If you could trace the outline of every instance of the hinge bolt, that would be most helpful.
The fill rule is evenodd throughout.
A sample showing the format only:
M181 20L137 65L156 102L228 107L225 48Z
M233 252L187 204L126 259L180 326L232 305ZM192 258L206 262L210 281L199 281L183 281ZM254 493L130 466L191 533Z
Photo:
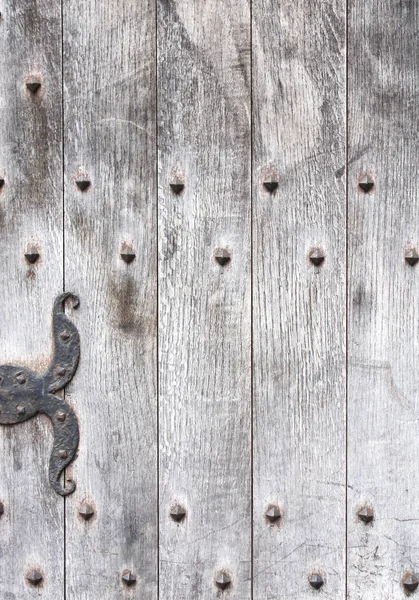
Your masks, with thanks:
M68 452L65 450L59 450L58 454L59 458L63 459L67 459L68 457Z
M66 419L66 415L63 411L59 411L56 416L57 420L61 422L64 422Z

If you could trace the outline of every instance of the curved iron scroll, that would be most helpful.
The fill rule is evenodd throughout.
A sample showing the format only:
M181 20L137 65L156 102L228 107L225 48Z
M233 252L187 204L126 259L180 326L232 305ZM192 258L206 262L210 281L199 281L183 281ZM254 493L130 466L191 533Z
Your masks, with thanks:
M79 298L71 293L63 293L55 299L53 310L53 330L54 350L51 364L46 372L39 376L29 369L12 365L0 365L0 425L14 425L30 419L40 413L47 415L53 426L54 440L49 469L49 479L52 486L57 493L63 496L71 494L75 489L75 483L71 481L69 487L65 488L60 483L61 473L75 458L79 442L79 428L75 413L65 400L54 395L55 392L67 385L74 375L78 365L80 353L80 337L77 329L64 313L64 301L70 299L75 309L79 304Z

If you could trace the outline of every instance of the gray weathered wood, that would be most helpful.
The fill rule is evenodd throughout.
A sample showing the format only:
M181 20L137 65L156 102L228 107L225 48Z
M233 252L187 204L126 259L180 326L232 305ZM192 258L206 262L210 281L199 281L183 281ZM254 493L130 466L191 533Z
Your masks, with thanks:
M250 366L250 12L247 1L219 0L191 4L188 0L164 1L158 1L158 60L159 188L159 331L160 453L160 598L181 600L217 598L221 593L215 588L214 579L223 568L230 573L233 583L227 597L242 600L250 599L251 525ZM185 520L179 524L171 520L169 512L174 503L181 503L188 511ZM222 268L213 258L216 248L227 248L231 253L232 261ZM184 192L176 197L168 184L177 176L185 182Z
M345 598L345 188L344 181L345 149L345 1L329 0L325 2L254 0L253 5L253 184L254 210L253 228L254 440L254 599L305 599L319 593L309 586L308 575L319 571L325 581L320 597L336 600ZM309 251L317 246L325 252L325 262L318 268L308 261ZM270 505L278 505L283 515L279 523L271 524L263 516ZM272 195L264 188L263 182L270 174L278 178L279 186Z
M62 291L62 193L61 128L61 61L60 2L53 0L22 0L18 2L0 2L0 173L6 180L0 194L0 336L1 343L0 363L26 366L41 374L48 365L51 354L51 314L54 297ZM45 600L63 600L63 585L64 501L51 488L48 478L48 467L52 444L51 426L46 418L37 417L29 422L11 427L0 426L0 499L5 505L5 513L0 519L0 597L4 600L24 600L39 595L25 582L25 572L32 568L41 568L45 577L42 596ZM38 244L41 258L31 267L23 257L27 244ZM42 87L35 96L25 86L26 76L36 73L42 78Z
M418 149L418 72L417 47L419 16L417 2L381 0L374 5L357 0L351 0L349 26L349 235L349 305L348 487L348 593L350 598L366 600L395 600L405 598L401 585L403 574L411 570L419 576L419 483L417 475L419 460L419 431L418 424L419 396L418 350L419 328L418 310L419 284L419 264L412 268L404 260L404 250L414 247L419 251L419 199L417 189ZM356 511L368 503L376 513L373 524L366 526L356 518ZM357 180L366 173L375 181L375 189L368 195L358 190Z
M157 491L156 315L157 309L156 284L157 243L156 230L155 10L153 0L122 0L117 3L72 0L64 4L65 162L66 262L66 289L79 293L81 305L74 317L80 330L82 355L78 372L67 392L79 415L81 432L79 457L73 469L78 488L67 504L67 600L113 600L124 597L152 600L157 597ZM90 501L97 512L88 523L78 517L78 508L83 501ZM123 243L132 244L137 255L129 266L119 257ZM120 576L126 568L137 574L137 584L129 589L124 586ZM75 184L75 178L82 173L91 179L91 187L82 193Z

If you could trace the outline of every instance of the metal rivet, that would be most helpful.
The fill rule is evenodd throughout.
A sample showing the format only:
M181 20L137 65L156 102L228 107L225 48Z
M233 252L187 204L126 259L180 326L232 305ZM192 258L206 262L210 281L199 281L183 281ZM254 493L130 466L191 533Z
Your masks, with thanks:
M16 381L20 384L22 385L26 383L26 376L22 373L20 372L15 375L15 377Z
M83 503L79 508L79 514L83 519L87 521L91 519L92 518L94 514L94 510L92 506L91 505L87 503Z
M365 175L360 179L358 184L360 189L365 193L369 193L373 188L374 186L374 182L370 176L369 175Z
M405 575L403 579L403 587L410 592L410 591L414 591L418 588L419 584L419 579L413 574L410 573Z
M80 190L84 192L85 191L90 187L91 183L91 182L89 179L80 177L82 178L78 178L75 183Z
M271 193L273 193L278 187L279 183L273 176L269 176L266 180L263 181L263 184L266 189Z
M60 366L59 365L56 369L56 374L61 377L65 375L66 373L66 369L64 367Z
M120 255L123 261L128 264L132 262L135 259L136 255L132 247L128 246L129 245L124 244L121 249Z
M57 420L61 422L64 422L66 419L66 413L59 411L56 416Z
M34 94L38 91L41 86L41 81L39 77L34 76L30 76L27 80L26 83L26 87Z
M59 458L64 459L68 458L68 452L65 450L59 450L58 454Z
M308 577L310 578L308 579L310 586L314 588L315 589L319 589L323 586L324 582L323 578L318 574L314 574Z
M129 570L124 570L122 574L122 579L124 583L128 586L131 586L136 583L137 578L136 575Z
M59 336L60 338L63 342L67 342L70 338L71 336L70 332L66 331L62 331Z
M225 572L223 571L217 575L215 582L216 585L219 589L224 590L230 586L231 584L231 579L229 575Z
M365 523L367 523L371 522L374 518L374 514L373 509L367 506L365 507L364 507L358 511L358 515L359 519Z
M5 511L3 502L0 502L0 517L4 514L4 510Z
M267 511L265 514L266 518L272 523L276 522L277 521L281 518L281 513L279 507L275 506L271 506Z
M419 256L417 252L413 249L405 253L405 259L407 263L411 266L414 266L419 260Z
M323 251L319 249L313 249L309 254L309 259L314 265L318 266L323 263L324 259L325 261L325 256Z
M172 182L170 183L170 187L175 194L178 195L183 191L185 186L183 182L179 179L177 178Z
M26 407L23 405L19 405L16 407L16 411L18 415L25 415L26 411Z
M2 177L0 177L0 189L3 188L3 187L5 183L5 179Z
M35 246L31 246L25 253L25 257L27 261L31 264L33 264L39 259L40 255L37 248Z
M217 262L222 266L226 265L231 259L231 257L228 251L224 249L220 249L215 251L214 256Z
M35 569L31 569L27 574L26 577L28 581L30 584L35 586L40 584L43 580L43 576L41 572Z
M183 507L179 505L175 505L170 511L170 515L173 520L179 522L183 520L186 515L186 511Z

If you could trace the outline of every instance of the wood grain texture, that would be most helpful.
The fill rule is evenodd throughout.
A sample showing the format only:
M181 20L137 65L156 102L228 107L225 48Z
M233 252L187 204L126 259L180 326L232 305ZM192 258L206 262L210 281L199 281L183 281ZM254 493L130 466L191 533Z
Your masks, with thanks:
M81 305L74 317L80 330L82 355L78 373L66 393L79 415L81 434L79 457L73 467L78 491L67 501L67 600L114 600L118 598L156 599L157 593L157 515L156 292L157 239L156 233L155 8L152 0L122 0L119 4L73 0L64 5L65 160L66 288L80 295ZM92 502L96 515L87 523L78 517L78 508L83 501ZM119 257L123 243L132 245L137 257L128 265ZM128 588L122 582L121 575L126 568L137 575L137 584ZM87 175L92 185L82 193L74 183L78 175Z
M0 2L0 174L6 182L0 192L0 336L1 343L0 364L22 365L41 373L47 368L52 353L51 316L54 297L62 291L63 282L62 259L62 209L61 110L61 58L60 3L54 0ZM52 444L52 428L47 418L37 417L21 425L0 427L0 499L5 505L5 513L0 519L0 597L4 600L24 600L40 594L47 600L63 600L63 586L64 501L51 488L48 478L48 467ZM25 580L25 572L31 568L40 568L45 576L42 592L31 589ZM42 87L35 96L26 89L25 80L32 73L42 78ZM40 259L31 267L24 258L27 246L33 243L39 247Z
M355 600L394 600L406 598L401 586L403 574L411 570L419 576L419 485L417 475L419 460L419 377L417 366L419 331L418 305L419 285L419 265L412 268L404 260L405 250L414 247L419 251L419 199L417 189L418 141L418 74L417 47L419 16L418 4L414 2L382 0L367 3L351 0L349 18L349 215L349 301L348 500L348 597ZM376 513L373 524L366 526L355 517L358 508L368 503ZM357 179L367 172L375 182L375 189L368 195L358 190Z
M321 2L253 0L253 192L254 202L253 235L254 443L254 600L303 599L317 595L335 600L345 598L345 194L344 176L345 154L345 3L341 0ZM323 249L326 259L320 267L312 265L307 256L312 248ZM278 505L282 514L281 520L273 525L264 518L270 505ZM320 592L310 587L307 576L319 572L325 582ZM262 183L270 174L280 181L277 190L271 195Z
M250 365L250 12L248 3L229 0L191 3L186 0L169 1L159 0L158 5L159 246L159 362L160 430L160 598L208 600L222 596L213 583L217 573L225 569L232 578L232 586L224 593L229 599L245 600L250 598L251 529ZM176 502L188 511L185 520L179 524L170 519L169 511ZM213 258L216 248L228 249L232 260L222 268ZM172 193L168 184L177 176L184 179L185 189L178 197Z

